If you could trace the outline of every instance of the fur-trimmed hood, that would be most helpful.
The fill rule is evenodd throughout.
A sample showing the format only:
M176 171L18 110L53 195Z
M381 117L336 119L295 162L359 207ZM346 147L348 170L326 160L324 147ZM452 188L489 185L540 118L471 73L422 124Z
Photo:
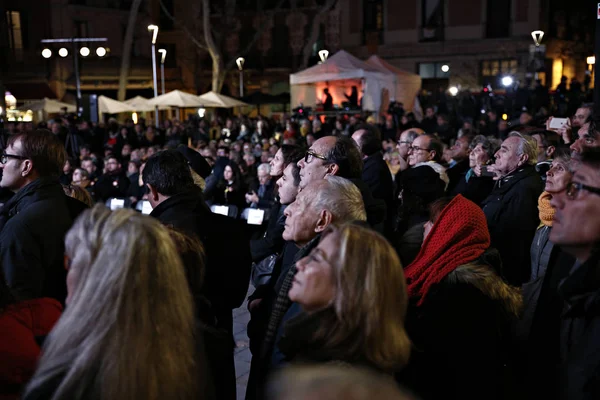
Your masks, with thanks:
M463 283L472 285L488 297L502 304L507 314L515 317L519 317L522 311L523 301L521 290L506 283L494 270L491 266L480 262L476 262L463 265L457 268L445 278L447 283Z

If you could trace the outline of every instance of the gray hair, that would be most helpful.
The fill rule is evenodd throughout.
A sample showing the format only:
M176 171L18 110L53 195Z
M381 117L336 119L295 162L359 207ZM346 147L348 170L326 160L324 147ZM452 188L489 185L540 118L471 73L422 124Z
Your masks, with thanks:
M261 163L257 168L257 173L260 172L262 172L268 175L269 174L271 169L270 164L266 163Z
M477 145L481 144L483 149L487 154L490 159L493 159L496 152L500 146L497 140L492 138L489 138L483 135L478 135L474 137L469 146L472 151Z
M408 132L406 136L407 141L411 142L411 143L419 136L420 136L419 132L416 131L411 129L412 130L408 130Z
M321 209L327 209L333 214L336 224L358 220L361 221L366 221L366 212L362 196L358 188L350 180L336 176L326 176L313 200L314 207Z
M527 164L532 165L537 165L537 143L531 136L522 134L516 131L513 131L509 133L508 137L518 137L520 140L519 146L517 150L519 156L524 154L528 156Z

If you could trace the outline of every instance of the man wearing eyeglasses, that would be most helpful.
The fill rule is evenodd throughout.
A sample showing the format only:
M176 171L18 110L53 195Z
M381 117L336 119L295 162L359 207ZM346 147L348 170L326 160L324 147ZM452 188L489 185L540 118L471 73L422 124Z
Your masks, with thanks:
M561 399L597 399L600 395L600 217L600 148L585 149L581 156L581 163L574 168L574 174L565 192L552 197L551 204L556 210L550 240L578 259L568 277L560 283L559 292L565 303L561 319L560 352L561 356L560 379L558 386L561 390Z
M58 179L66 158L65 148L50 131L43 130L10 136L6 150L0 155L0 167L2 171L1 187L11 190L15 194L0 210L0 262L6 283L17 300L24 300L50 296L64 303L66 296L66 272L64 266L64 237L78 214L85 209L86 205L65 195Z
M300 168L300 190L304 189L310 182L321 180L330 175L337 176L351 180L360 190L366 210L368 223L382 234L387 211L385 202L374 197L370 189L362 180L363 163L360 151L352 139L345 137L326 136L315 141L301 160L297 164Z

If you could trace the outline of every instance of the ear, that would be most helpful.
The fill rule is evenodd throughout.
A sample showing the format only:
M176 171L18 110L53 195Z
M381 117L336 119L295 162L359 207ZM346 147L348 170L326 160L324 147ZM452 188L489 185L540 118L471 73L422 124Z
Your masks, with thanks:
M329 175L334 175L335 177L339 171L339 166L336 164L331 164L327 165L327 171L326 176Z
M525 165L528 161L529 158L527 154L522 154L520 157L518 164L518 167Z
M158 202L159 200L159 194L155 187L150 184L146 184L149 189L149 195L153 201Z
M552 158L552 157L555 152L556 148L553 146L549 146L546 150L546 155L548 158Z
M327 227L331 225L333 216L330 211L326 210L322 210L319 214L319 217L317 223L315 227L315 232L320 233L324 231Z
M23 177L25 177L31 174L33 170L33 164L31 160L27 159L23 161L23 162L21 165L21 173Z
M431 150L429 153L429 161L430 161L434 160L437 155L437 152L435 150Z

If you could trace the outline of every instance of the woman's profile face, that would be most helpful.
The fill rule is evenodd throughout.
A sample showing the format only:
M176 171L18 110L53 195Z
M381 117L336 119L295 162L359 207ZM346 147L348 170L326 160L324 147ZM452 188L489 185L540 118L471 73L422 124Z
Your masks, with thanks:
M226 166L224 170L224 178L226 181L230 181L233 180L233 172L231 167L230 166Z
M281 150L278 150L274 157L270 162L271 169L270 171L270 175L273 176L281 176L283 173L284 162L282 152Z
M300 304L305 311L316 311L326 307L334 301L336 289L333 267L331 263L334 259L335 253L337 246L335 234L328 234L308 256L298 261L296 265L298 271L295 275L292 287L289 292L289 296L291 300Z
M563 160L559 159L553 159L551 168L547 171L546 176L545 191L552 193L559 193L565 190L568 184L571 179L572 175L567 165Z
M488 162L489 158L488 154L483 148L482 144L480 142L469 154L469 165L471 169L478 165L484 165Z

